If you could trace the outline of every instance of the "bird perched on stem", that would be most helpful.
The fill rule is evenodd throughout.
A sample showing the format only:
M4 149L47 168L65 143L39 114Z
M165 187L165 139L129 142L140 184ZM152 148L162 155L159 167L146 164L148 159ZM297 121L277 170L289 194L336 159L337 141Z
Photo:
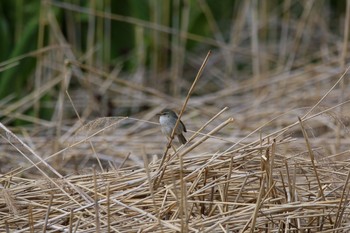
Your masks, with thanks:
M171 136L171 134L178 118L177 114L173 111L169 109L164 109L162 112L157 114L159 117L159 121L161 126L161 130L163 134L165 134L168 138L168 140ZM185 144L187 141L183 134L183 132L187 132L186 128L182 121L180 120L174 133L174 136L177 136L178 139L181 144Z

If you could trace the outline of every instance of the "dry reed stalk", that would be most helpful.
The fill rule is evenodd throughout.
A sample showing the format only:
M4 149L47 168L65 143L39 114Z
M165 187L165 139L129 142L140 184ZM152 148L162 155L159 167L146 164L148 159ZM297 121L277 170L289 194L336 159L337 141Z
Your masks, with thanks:
M46 233L47 225L49 217L50 211L52 204L54 196L55 195L51 194L50 200L48 205L47 212L45 216L45 222L43 226L43 230L41 230L45 233Z
M303 123L300 117L298 119L300 123L302 132L305 140L312 165L319 188L319 192L321 196L322 200L325 200L325 197L323 192L323 188L320 181L316 166L315 165L315 157L313 151L309 142L309 139L305 129L303 125Z
M74 214L73 213L73 209L71 209L69 219L69 231L67 232L72 233L73 231L72 232L73 227L73 220Z
M338 228L339 227L342 220L345 209L345 204L348 203L349 189L348 189L346 188L348 184L350 177L350 169L346 178L346 180L344 184L343 190L341 195L339 205L336 213L337 213L335 218L334 225L334 229ZM347 189L347 191L345 190ZM345 193L346 191L346 195ZM343 208L342 206L343 204Z
M170 139L163 155L163 157L158 169L160 169L162 167L169 149L170 149L173 140L175 135L175 130L180 122L182 115L183 114L185 110L190 97L198 81L201 76L206 65L208 61L211 51L209 51L203 61L201 67L200 67L196 76L189 90L180 112L178 115L178 117L174 127L170 136ZM161 173L161 175L154 180L154 186L156 190L158 186L162 179L165 168L164 168Z
M160 179L158 180L162 180L164 173L169 163L172 162L175 156L183 156L185 155L201 144L205 141L213 134L214 134L227 125L233 122L234 120L235 119L230 118L218 126L210 132L204 136L199 140L197 142L190 146L182 152L178 154L178 152L176 152L171 158L170 156L165 165L164 163L164 166L162 161L159 166L163 165L159 171L159 175ZM155 181L158 181L156 178Z
M98 202L98 195L97 184L96 175L96 171L94 168L93 173L94 189L94 194L95 192L94 199L95 216L95 221L96 227L95 231L98 233L100 232L100 219L99 214L100 210Z

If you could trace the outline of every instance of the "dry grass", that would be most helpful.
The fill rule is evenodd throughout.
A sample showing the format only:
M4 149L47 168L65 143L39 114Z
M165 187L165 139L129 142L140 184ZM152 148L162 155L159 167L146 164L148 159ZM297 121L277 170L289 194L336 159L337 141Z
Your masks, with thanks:
M1 101L3 120L0 124L1 145L0 164L0 228L1 232L261 232L350 232L349 188L350 166L349 156L350 92L348 82L348 35L322 46L322 50L305 55L303 49L310 45L307 29L312 29L320 19L313 5L315 1L299 2L304 11L296 23L285 13L286 31L278 42L263 40L263 26L257 19L257 0L250 5L242 2L237 8L239 12L230 33L230 41L225 43L205 1L198 1L216 36L214 40L185 32L188 27L188 10L185 5L182 13L183 25L178 25L183 32L176 44L171 44L172 52L171 75L165 80L179 84L165 92L152 83L146 86L142 42L138 43L140 65L133 74L122 74L118 64L109 73L90 57L95 51L89 51L79 58L67 44L54 16L50 13L40 24L47 24L56 44L2 64L2 69L9 69L26 56L37 56L41 60L37 68L52 72L46 82L38 82L34 91L22 99L11 102L11 97ZM186 145L170 147L160 131L155 114L165 107L177 109L188 129ZM142 40L143 29L152 29L158 39L157 33L167 33L175 37L178 31L155 22L147 22L133 18L95 11L88 14L132 24L137 28L137 40ZM23 114L31 107L35 106L40 98L51 91L58 98L46 104L56 106L53 119L45 120ZM202 55L185 52L186 39L200 41L205 45L216 46L208 60ZM6 125L17 119L32 122L31 127L11 128ZM61 7L72 11L83 12L83 8L49 1L50 6ZM188 66L200 71L196 77L184 73L185 57ZM231 64L242 61L253 65L239 71ZM247 20L245 13L249 14L251 22L250 31L242 29ZM249 36L251 44L239 43ZM345 17L350 18L350 0ZM328 36L332 36L329 28L322 28ZM174 97L179 95L188 92L187 98ZM92 49L96 46L92 38L89 42ZM343 28L350 27L348 19ZM116 114L118 117L99 117ZM267 24L269 19L259 18ZM288 30L294 33L291 40ZM269 53L269 48L279 53Z
M246 231L291 232L329 232L350 230L348 205L350 165L347 158L349 151L336 152L339 148L332 147L336 140L334 126L339 120L346 129L347 120L337 116L333 107L320 107L322 103L331 100L336 86L346 75L341 75L331 88L320 97L313 107L295 110L281 114L266 115L269 109L254 117L263 119L259 127L244 125L251 121L248 116L245 121L228 117L230 111L225 108L206 122L201 123L202 127L195 127L196 123L191 122L191 128L198 128L187 144L174 150L170 148L163 161L159 159L148 160L166 148L165 140L157 127L152 127L148 121L134 118L100 118L80 127L66 139L63 149L49 155L50 160L59 159L61 164L55 164L55 168L45 162L28 144L37 145L37 150L44 151L46 140L20 138L1 124L4 144L8 144L33 164L31 169L27 166L2 175L0 179L2 188L0 229L18 232L173 232L242 232ZM349 148L348 134L343 134L341 146ZM65 172L77 170L80 174L65 176L61 175L63 167ZM109 150L121 155L112 157L102 155ZM83 164L75 168L71 165L77 159ZM82 167L91 167L91 163L101 167L81 170ZM247 136L237 138L236 131ZM192 118L199 118L195 109ZM35 175L40 178L29 178Z
M323 231L337 229L349 230L348 214L348 185L349 163L337 160L337 155L331 155L314 164L304 152L297 154L286 153L286 148L294 145L295 140L270 137L271 140L257 141L247 146L225 149L215 148L221 152L195 155L184 154L186 147L178 150L178 156L168 155L175 159L168 163L160 184L156 190L150 181L159 175L158 163L151 163L145 168L132 168L111 169L107 172L91 172L84 175L73 175L58 179L26 179L8 174L1 176L1 182L4 186L1 202L1 228L20 229L15 232L28 232L31 228L35 231L46 228L48 232L62 231L66 229L78 229L78 232L107 232L107 228L114 232L153 232L219 232L228 229L232 232L248 230L262 231L268 228L270 232L291 232L309 230ZM182 156L182 171L178 162ZM180 191L183 185L184 191Z

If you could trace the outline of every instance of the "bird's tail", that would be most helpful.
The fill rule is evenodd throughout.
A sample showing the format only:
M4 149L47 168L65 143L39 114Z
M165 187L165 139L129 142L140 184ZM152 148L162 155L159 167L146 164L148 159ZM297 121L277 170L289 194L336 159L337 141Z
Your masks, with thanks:
M180 143L185 144L187 141L185 137L184 138L183 134L181 134L177 135L177 136Z

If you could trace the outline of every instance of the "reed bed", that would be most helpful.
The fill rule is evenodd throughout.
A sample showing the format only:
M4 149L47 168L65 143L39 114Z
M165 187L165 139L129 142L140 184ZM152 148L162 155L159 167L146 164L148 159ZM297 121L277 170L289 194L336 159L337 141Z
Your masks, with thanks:
M7 145L8 166L21 162L12 154L20 154L28 160L24 168L16 168L1 176L2 192L0 200L0 228L10 232L198 232L344 232L350 230L348 205L350 165L348 158L349 154L348 146L347 117L339 117L335 111L336 106L325 107L328 102L332 103L336 86L327 82L323 96L313 97L304 96L306 100L315 103L312 107L300 108L280 113L266 103L261 114L254 116L255 109L246 110L246 119L239 119L240 114L232 114L232 110L226 107L208 117L212 109L185 111L183 119L188 125L190 134L186 135L190 140L186 145L180 146L174 141L172 148L167 148L164 136L159 133L159 126L152 121L135 117L122 117L100 118L79 126L69 137L62 134L62 149L47 156L46 161L59 161L53 167L36 153L46 151L47 140L40 136L28 138L18 136L8 128L1 124L3 145ZM337 121L342 123L340 146L336 148L337 142L336 127ZM331 81L335 84L341 82L346 72ZM143 116L152 118L156 108ZM304 94L303 89L308 87L301 86L297 89ZM290 99L280 99L285 105ZM242 93L249 98L251 92ZM197 101L194 96L189 103ZM273 96L266 101L275 101ZM37 148L33 151L29 143ZM214 98L209 94L207 99ZM223 93L221 100L226 98Z
M184 153L186 146L178 149L176 154L168 153L169 159L165 162L163 178L157 181L163 168L159 168L159 160L149 163L145 163L145 167L112 168L104 172L93 171L89 173L58 178L29 179L7 174L0 176L3 186L1 198L1 229L10 229L19 232L37 231L42 230L46 232L203 232L233 232L256 231L282 232L320 231L324 232L345 231L349 230L348 190L349 162L336 159L338 155L330 155L320 161L314 161L308 156L307 147L303 152L296 154L285 149L301 142L290 138L277 138L271 135L270 140L260 140L236 148L219 146L216 153Z
M22 54L0 63L0 73L5 73L6 85L2 87L0 136L0 232L250 232L350 232L349 189L350 166L349 133L350 117L349 57L348 34L350 18L350 0L346 4L346 11L330 12L335 8L331 3L315 1L243 1L232 4L232 19L218 20L214 12L226 12L213 6L213 2L198 0L182 4L174 0L170 6L166 1L149 1L145 4L153 10L149 21L136 17L111 12L108 7L114 5L109 1L79 5L64 1L41 1L37 41L25 44L37 44L37 50ZM189 142L181 146L174 140L170 145L161 133L156 114L164 108L172 108L178 112L188 131L185 135ZM22 71L22 61L32 57L36 59L35 73L23 78L31 80L28 93L16 96L11 93L13 69ZM134 34L126 35L129 41L134 40L134 51L124 56L110 49L116 44L112 39L111 22L130 27ZM49 118L40 117L41 111L46 108L52 111ZM190 30L191 25L203 29L203 35ZM132 1L131 6L138 10L141 3ZM198 14L207 20L195 24ZM66 24L59 18L64 15ZM332 21L323 15L333 16ZM172 20L164 20L172 15Z

